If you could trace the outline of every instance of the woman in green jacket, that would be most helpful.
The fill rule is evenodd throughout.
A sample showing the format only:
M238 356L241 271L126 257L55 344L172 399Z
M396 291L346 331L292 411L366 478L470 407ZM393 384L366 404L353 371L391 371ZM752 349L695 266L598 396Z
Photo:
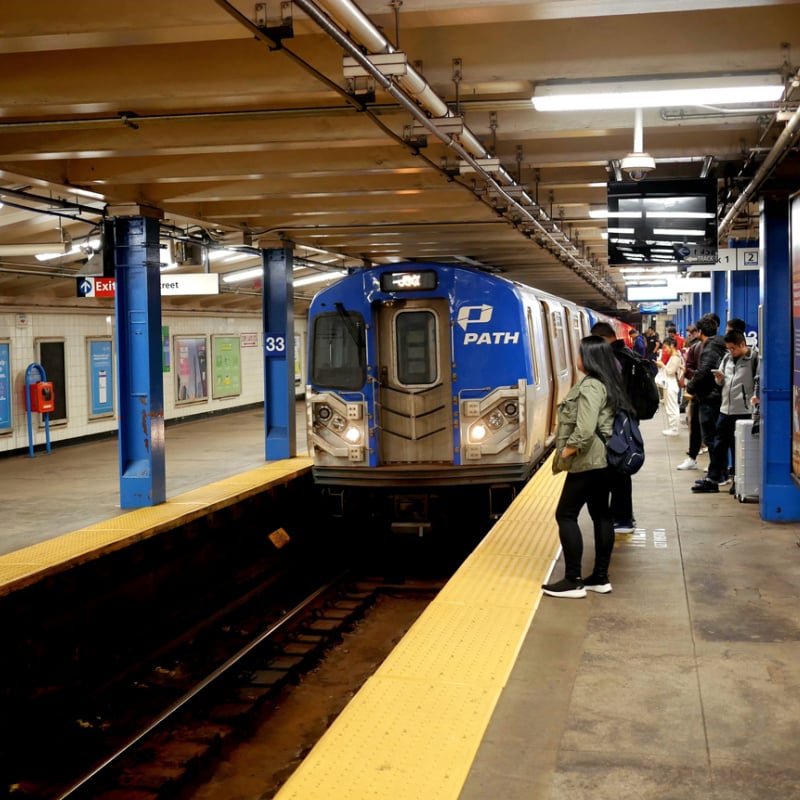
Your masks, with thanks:
M581 340L577 366L585 375L573 387L559 406L553 472L568 471L556 511L556 516L565 564L565 576L562 580L542 586L544 593L556 597L578 598L586 596L586 590L608 594L612 589L607 573L614 544L613 521L609 505L611 478L606 459L605 439L610 436L616 411L621 408L632 410L621 381L618 365L609 343L599 336L588 336ZM595 544L595 566L588 578L582 578L583 540L577 517L585 504L593 521Z

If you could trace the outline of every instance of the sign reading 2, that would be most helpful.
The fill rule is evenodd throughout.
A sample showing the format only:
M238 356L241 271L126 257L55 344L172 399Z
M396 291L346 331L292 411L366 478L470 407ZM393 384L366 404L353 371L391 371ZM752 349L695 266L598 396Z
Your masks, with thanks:
M284 333L264 332L264 351L265 357L286 357L286 337Z

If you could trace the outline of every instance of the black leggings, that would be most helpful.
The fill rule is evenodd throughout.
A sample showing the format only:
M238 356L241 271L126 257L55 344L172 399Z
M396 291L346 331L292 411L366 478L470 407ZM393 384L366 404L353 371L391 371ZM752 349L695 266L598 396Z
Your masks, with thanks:
M608 468L575 473L568 473L566 478L555 514L559 529L559 536L565 560L565 577L573 581L582 577L583 540L578 518L582 508L586 504L594 525L595 551L595 559L594 574L600 577L606 577L614 544L613 522L609 506L609 498L611 483L611 475Z

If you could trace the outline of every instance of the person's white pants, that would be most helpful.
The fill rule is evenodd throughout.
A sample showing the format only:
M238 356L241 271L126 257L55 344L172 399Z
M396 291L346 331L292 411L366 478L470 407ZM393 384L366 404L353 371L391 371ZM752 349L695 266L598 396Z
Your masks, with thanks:
M667 429L677 433L679 429L679 422L680 416L678 398L679 388L676 380L668 380L665 388L664 386L664 404L667 421Z

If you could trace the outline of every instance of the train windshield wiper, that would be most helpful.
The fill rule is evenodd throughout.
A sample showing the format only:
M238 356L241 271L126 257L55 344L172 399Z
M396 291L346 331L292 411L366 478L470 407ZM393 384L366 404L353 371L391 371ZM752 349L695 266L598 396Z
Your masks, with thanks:
M337 302L333 305L340 316L347 330L357 347L361 349L363 342L363 331L354 322L345 309L343 304L341 302Z

